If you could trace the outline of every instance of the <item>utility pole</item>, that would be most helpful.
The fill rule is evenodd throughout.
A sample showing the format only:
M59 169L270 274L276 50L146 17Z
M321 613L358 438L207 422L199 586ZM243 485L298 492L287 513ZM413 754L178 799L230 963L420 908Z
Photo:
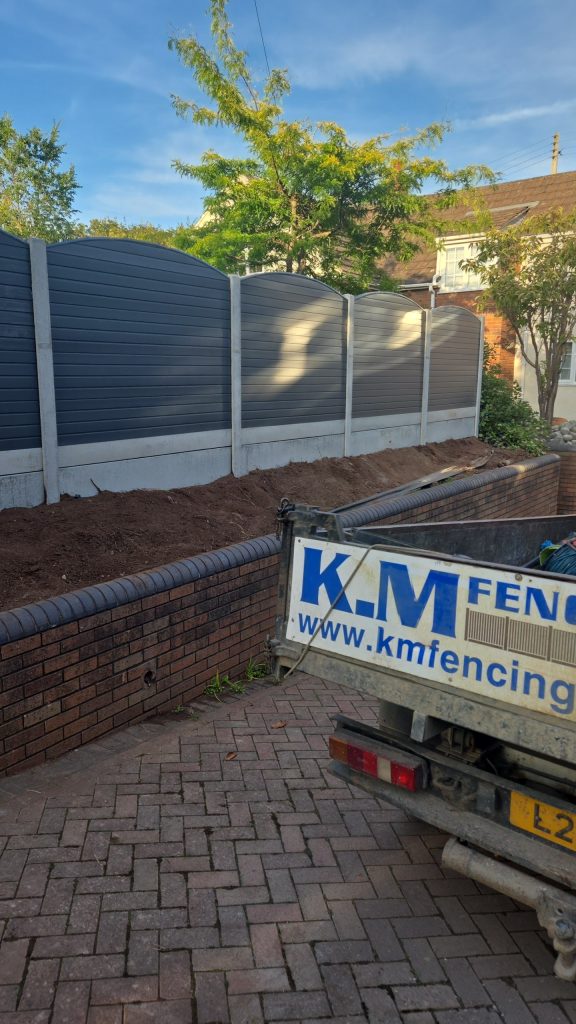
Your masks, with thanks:
M560 151L559 148L560 137L559 133L555 133L553 137L552 155L551 170L551 174L557 174L558 170L558 160Z

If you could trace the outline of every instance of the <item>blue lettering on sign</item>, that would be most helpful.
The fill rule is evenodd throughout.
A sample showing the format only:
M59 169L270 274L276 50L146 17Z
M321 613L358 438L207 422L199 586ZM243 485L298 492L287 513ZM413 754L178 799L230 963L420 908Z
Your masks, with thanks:
M380 561L380 589L376 617L384 621L388 620L388 594L392 591L399 619L402 625L414 628L418 625L428 602L433 594L432 632L451 637L456 636L456 614L459 577L455 574L437 570L429 571L419 595L415 594L407 566L391 562Z
M334 606L337 610L351 613L352 610L345 593L341 593L344 587L344 583L337 570L348 560L349 555L340 553L336 554L328 565L321 570L322 550L305 546L301 600L307 603L318 605L320 589L324 587L328 599L331 605L335 602Z
M299 613L299 626L300 632L313 637L320 635L323 640L336 641L340 638L347 647L361 648L364 640L365 630L335 622L330 620L324 621L318 618Z

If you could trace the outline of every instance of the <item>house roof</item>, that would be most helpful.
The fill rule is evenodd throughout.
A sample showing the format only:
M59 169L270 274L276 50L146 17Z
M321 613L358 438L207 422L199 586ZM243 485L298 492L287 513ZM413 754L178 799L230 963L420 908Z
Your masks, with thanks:
M476 192L486 204L497 227L505 227L521 221L526 216L545 213L559 207L569 211L576 209L576 171L494 184L478 188ZM419 283L430 282L436 269L436 251L432 249L423 249L403 264L388 258L381 267L387 274L403 283ZM443 234L447 236L466 233L459 223L474 214L468 200L445 211L440 215L446 226Z

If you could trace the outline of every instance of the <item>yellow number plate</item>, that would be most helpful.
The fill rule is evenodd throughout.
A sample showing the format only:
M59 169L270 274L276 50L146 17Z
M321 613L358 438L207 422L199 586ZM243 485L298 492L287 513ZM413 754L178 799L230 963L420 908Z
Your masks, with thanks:
M555 807L513 791L511 795L509 818L511 824L532 834L568 849L576 849L576 814Z

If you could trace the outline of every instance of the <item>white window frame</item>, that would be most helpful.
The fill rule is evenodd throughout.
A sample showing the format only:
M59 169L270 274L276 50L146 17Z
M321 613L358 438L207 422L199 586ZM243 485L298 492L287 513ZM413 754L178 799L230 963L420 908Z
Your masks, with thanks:
M559 387L572 387L576 385L576 341L571 342L571 358L569 370L569 379L559 379Z
M442 248L437 251L436 273L440 276L440 291L447 293L482 291L485 287L477 277L472 276L470 272L463 272L466 276L466 280L459 284L453 285L446 283L447 254L457 248L465 249L459 259L463 260L475 255L475 244L482 236L447 236L442 239Z

